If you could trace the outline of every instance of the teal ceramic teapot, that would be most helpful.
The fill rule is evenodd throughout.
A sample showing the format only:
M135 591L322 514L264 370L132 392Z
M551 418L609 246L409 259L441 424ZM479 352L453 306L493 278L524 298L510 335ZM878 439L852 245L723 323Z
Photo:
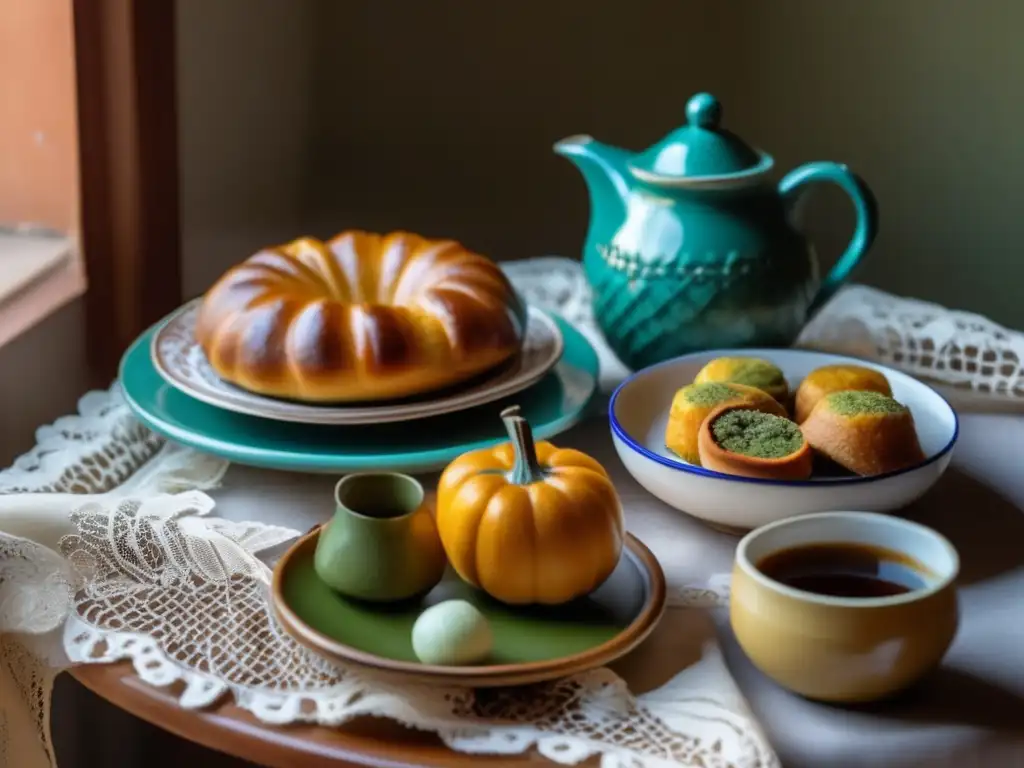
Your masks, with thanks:
M867 185L844 165L819 161L796 168L776 184L770 178L774 160L721 127L721 104L710 94L697 94L687 104L688 123L640 154L600 143L588 136L573 136L557 143L554 151L570 159L583 174L591 198L591 216L583 257L584 270L593 290L595 316L610 346L627 366L637 369L689 352L717 348L786 346L793 342L812 312L836 292L869 248L877 232L877 205ZM829 274L821 281L814 248L791 224L792 207L811 182L832 182L844 190L854 202L857 219L852 241Z

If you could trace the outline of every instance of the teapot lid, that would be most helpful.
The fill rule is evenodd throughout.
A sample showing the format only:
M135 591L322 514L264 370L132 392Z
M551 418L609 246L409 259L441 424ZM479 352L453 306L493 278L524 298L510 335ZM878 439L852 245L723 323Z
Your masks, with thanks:
M686 109L688 123L673 131L651 147L635 156L628 165L633 174L643 181L681 186L713 182L724 183L746 180L771 168L773 162L771 157L753 148L731 132L719 126L722 114L721 104L709 93L699 93L689 99Z

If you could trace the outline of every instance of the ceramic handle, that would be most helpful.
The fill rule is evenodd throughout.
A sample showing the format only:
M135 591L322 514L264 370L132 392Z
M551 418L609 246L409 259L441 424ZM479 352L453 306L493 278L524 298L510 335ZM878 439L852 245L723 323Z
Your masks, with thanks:
M844 165L831 162L812 162L796 168L784 177L779 184L779 191L790 210L807 188L808 184L816 182L829 182L838 185L851 199L855 208L857 220L853 236L847 248L822 283L809 309L809 314L817 310L831 297L848 277L872 244L878 232L878 212L876 199L867 184Z

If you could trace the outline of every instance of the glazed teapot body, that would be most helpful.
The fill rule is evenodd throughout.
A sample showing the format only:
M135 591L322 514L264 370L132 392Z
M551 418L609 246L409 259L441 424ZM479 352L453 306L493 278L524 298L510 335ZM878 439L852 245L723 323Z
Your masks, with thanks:
M702 93L688 103L689 124L639 155L597 142L589 136L575 136L556 144L556 151L572 160L583 173L591 196L591 218L584 247L583 268L593 291L595 317L610 346L627 366L637 369L690 352L717 348L776 347L792 344L812 312L837 290L869 248L878 227L874 197L862 180L841 164L818 162L799 167L776 184L769 179L772 157L751 148L717 125L721 111L714 98ZM835 182L849 194L857 211L857 229L848 249L822 281L813 247L792 223L792 208L811 181Z

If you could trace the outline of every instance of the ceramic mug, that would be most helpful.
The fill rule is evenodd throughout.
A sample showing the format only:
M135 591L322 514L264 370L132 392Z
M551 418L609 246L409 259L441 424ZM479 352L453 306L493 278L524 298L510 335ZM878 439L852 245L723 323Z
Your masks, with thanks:
M335 487L335 512L333 518L321 531L315 552L314 565L317 575L334 590L349 597L376 602L398 601L426 593L441 580L447 563L431 510L426 503L423 487L415 478L397 473L368 473L351 474L341 479Z
M860 703L883 698L910 686L938 665L957 632L959 613L954 583L960 567L956 550L944 536L922 525L888 515L859 512L826 512L785 519L752 531L741 540L736 551L730 598L730 620L739 644L756 667L785 688L811 699L841 703ZM922 566L918 574L924 586L900 594L880 597L835 597L794 588L766 576L757 565L770 555L792 548L823 543L841 543L884 548L895 552Z

